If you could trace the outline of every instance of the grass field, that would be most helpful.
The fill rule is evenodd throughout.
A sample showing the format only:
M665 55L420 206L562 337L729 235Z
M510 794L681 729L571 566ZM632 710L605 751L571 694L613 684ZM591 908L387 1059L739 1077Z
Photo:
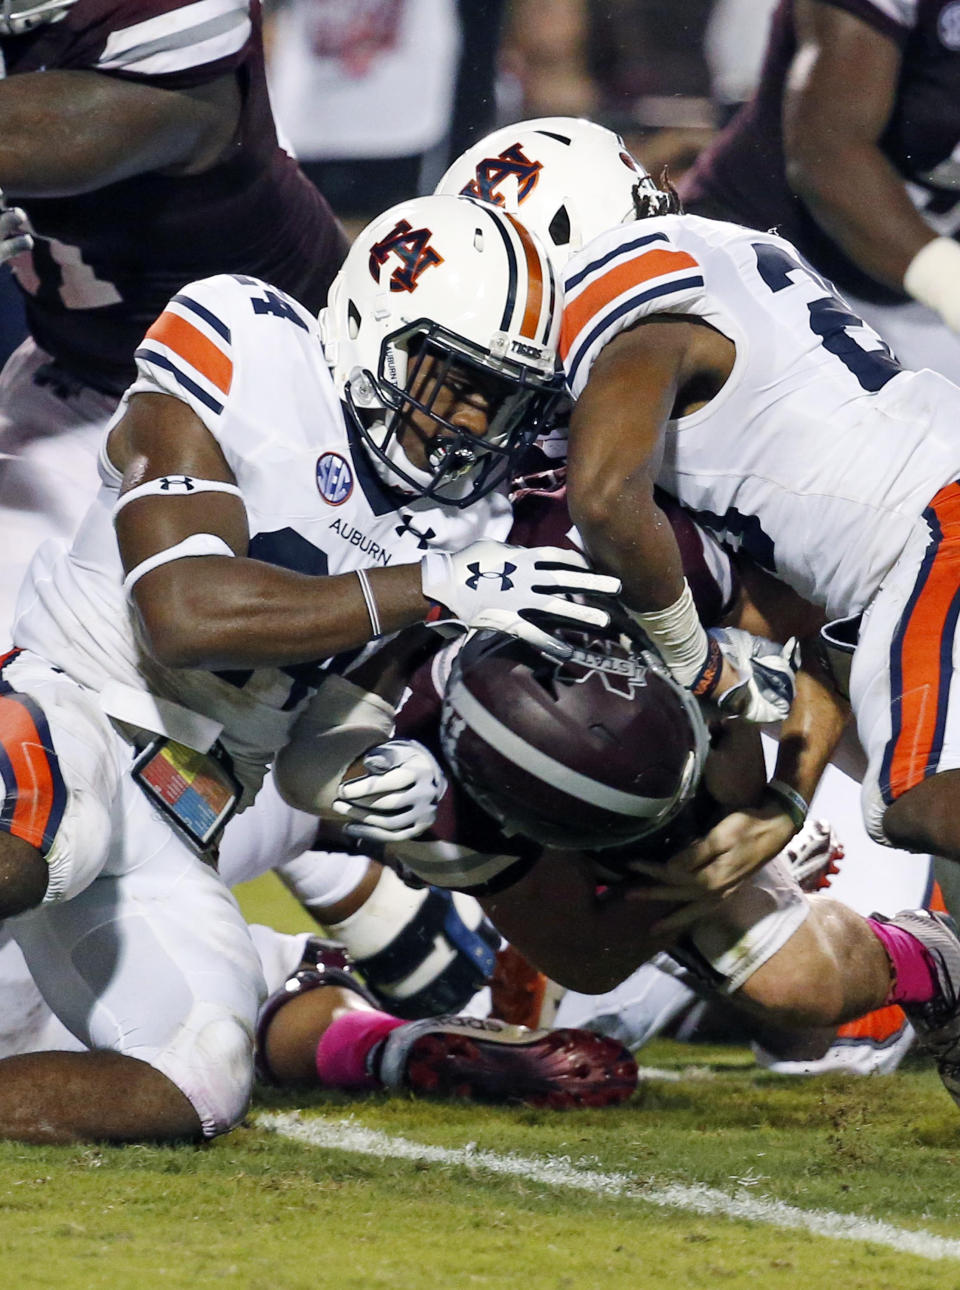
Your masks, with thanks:
M440 1290L629 1290L725 1287L960 1290L960 1117L930 1067L916 1060L892 1077L790 1081L758 1071L742 1049L693 1047L658 1041L640 1054L646 1073L636 1097L622 1109L566 1113L425 1103L377 1095L359 1099L317 1094L305 1100L260 1089L244 1126L204 1148L33 1148L0 1143L0 1264L8 1290L168 1287L172 1290ZM256 889L244 897L249 914L276 914L292 930L297 918L272 891Z

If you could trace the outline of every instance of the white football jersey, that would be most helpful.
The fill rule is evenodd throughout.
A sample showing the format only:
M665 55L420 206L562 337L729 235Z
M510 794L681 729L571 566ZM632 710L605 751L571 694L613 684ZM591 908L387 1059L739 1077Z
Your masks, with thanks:
M701 317L736 344L736 365L722 390L699 411L668 423L657 481L727 545L745 552L836 618L860 611L872 596L939 488L960 476L960 389L932 371L903 371L883 342L783 238L696 216L667 215L617 227L601 235L571 259L565 275L566 300L561 345L569 386L575 398L584 390L595 357L616 334L660 313Z
M461 510L385 491L362 447L349 435L324 357L316 320L293 300L256 279L223 275L192 283L172 299L137 351L138 374L116 415L134 392L163 393L186 401L216 439L242 491L250 531L249 557L308 574L324 575L419 561L428 549L459 550L482 536L504 540L511 524L509 502L495 493ZM223 724L222 742L232 754L240 778L254 788L319 677L322 663L215 673L199 669L166 669L150 658L137 642L135 617L122 592L123 574L111 519L122 479L102 450L100 466L102 485L68 553L42 546L30 566L19 599L14 642L43 656L80 682L100 691L109 680L150 691ZM172 495L185 488L182 476L169 480Z

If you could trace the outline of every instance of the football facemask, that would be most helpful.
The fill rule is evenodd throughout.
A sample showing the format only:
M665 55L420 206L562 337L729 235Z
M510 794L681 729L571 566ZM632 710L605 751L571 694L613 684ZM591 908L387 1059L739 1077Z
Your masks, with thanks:
M520 456L541 432L562 389L561 375L541 376L524 367L501 360L493 363L488 354L434 323L422 319L384 342L377 376L366 370L359 378L367 404L372 393L385 411L375 416L359 407L353 396L354 381L348 381L343 392L350 418L364 446L381 468L380 476L406 492L459 508L470 505L510 477ZM394 350L406 351L406 380L403 388L389 376ZM458 416L457 407L473 409L472 420L486 423L482 434L450 418ZM423 467L413 463L410 452L426 458Z

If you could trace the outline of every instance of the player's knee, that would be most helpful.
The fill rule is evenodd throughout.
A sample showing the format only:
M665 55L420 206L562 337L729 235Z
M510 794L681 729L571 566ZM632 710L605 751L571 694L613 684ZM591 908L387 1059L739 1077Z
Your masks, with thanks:
M960 861L960 771L952 770L931 776L899 796L883 814L883 833L893 847L922 854L933 854Z
M845 993L839 965L828 942L809 919L779 951L757 969L741 987L739 994L742 999L763 1009L773 1023L789 1027L817 1028L833 1026L844 1017Z
M253 1082L253 1029L238 1017L221 1014L201 1019L194 1018L182 1028L173 1042L163 1050L135 1054L161 1071L182 1093L194 1108L205 1138L211 1138L228 1131L239 1123L248 1108Z
M42 902L47 891L49 871L42 852L26 841L7 833L0 832L0 920L11 917L36 907Z

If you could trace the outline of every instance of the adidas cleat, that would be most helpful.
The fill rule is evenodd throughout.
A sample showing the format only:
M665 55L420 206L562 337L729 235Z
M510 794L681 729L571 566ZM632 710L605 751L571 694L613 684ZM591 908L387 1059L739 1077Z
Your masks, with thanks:
M955 922L947 915L921 909L901 912L891 918L875 913L871 915L874 920L900 927L921 942L931 956L936 972L937 993L929 1002L901 1005L917 1034L918 1047L934 1056L942 1082L956 1103L960 1107L960 940Z
M627 1049L614 1040L588 1031L575 1029L533 1030L493 1020L460 1016L447 1016L408 1023L391 1032L382 1043L375 1073L387 1089L406 1090L422 1095L502 1103L517 1103L554 1109L607 1106L625 1102L635 1090L638 1075L635 1061Z

